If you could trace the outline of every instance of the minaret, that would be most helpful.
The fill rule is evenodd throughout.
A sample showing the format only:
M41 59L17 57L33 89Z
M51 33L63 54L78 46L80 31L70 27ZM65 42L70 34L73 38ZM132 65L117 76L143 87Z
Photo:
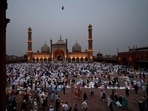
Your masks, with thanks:
M67 59L68 57L68 39L64 40L66 41L66 45L65 56L65 61L69 60Z
M28 31L28 62L31 62L32 60L32 30L29 26Z
M93 25L89 24L88 29L88 62L93 62L93 45L92 32L92 26Z
M51 52L50 50L51 54L51 61L53 61L53 52L51 51L53 51L52 47L53 49L52 44L52 38L50 41Z

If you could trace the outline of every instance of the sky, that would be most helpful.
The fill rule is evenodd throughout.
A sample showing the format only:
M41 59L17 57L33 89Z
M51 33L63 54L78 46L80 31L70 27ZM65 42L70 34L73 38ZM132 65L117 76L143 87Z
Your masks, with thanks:
M50 40L52 39L53 43L55 43L59 40L61 35L63 40L68 39L68 50L72 52L72 46L77 42L82 47L82 51L85 51L88 47L88 26L90 23L93 27L92 33L93 39L93 43L94 57L99 51L104 55L117 55L117 50L120 52L128 51L128 48L133 46L142 47L148 46L148 0L8 0L8 8L6 11L6 17L10 19L10 23L7 25L6 40L6 54L11 55L22 56L27 53L28 28L31 27L32 29L32 46L33 52L39 51L44 44L45 43L50 46ZM64 6L64 10L62 10L62 6Z

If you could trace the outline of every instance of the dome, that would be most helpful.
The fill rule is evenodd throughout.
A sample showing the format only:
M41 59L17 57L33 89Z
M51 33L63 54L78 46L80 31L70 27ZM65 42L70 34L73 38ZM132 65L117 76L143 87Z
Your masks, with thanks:
M97 53L97 58L102 58L103 54L100 52Z
M57 42L56 44L66 44L62 39L60 35L60 38Z
M81 47L77 42L76 40L76 44L72 47L72 51L75 52L81 52Z
M46 43L45 41L45 43L41 48L41 52L50 52L50 48L49 47Z

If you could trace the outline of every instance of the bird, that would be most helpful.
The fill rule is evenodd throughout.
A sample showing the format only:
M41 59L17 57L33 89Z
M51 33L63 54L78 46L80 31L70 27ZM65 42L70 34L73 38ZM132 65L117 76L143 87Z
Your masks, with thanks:
M64 10L64 6L62 6L62 10Z

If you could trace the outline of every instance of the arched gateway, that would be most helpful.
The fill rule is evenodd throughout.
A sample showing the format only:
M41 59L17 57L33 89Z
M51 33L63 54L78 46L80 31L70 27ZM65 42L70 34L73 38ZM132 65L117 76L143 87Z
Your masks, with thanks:
M65 52L61 49L59 48L54 51L54 57L53 55L54 59L53 57L54 60L62 61L66 58L64 58Z

